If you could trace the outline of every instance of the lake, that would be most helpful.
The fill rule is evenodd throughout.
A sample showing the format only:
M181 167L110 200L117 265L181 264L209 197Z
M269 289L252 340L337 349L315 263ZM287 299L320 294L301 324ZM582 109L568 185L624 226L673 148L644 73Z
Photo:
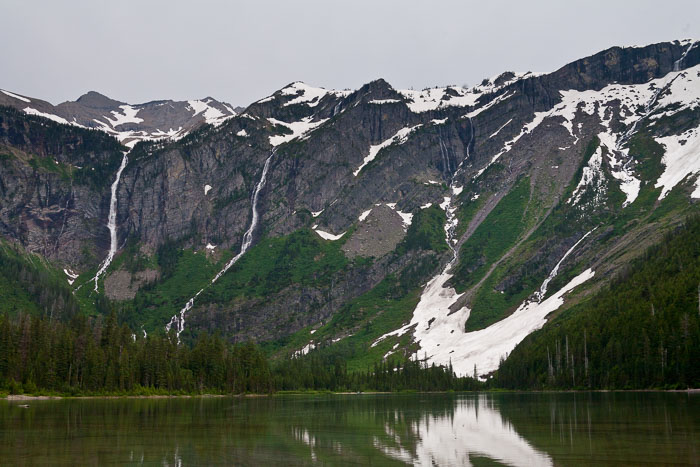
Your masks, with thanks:
M0 400L0 465L8 465L190 465L452 465L503 465L526 466L572 465L633 465L700 464L700 394L639 392L613 393L512 393L290 396L247 398L93 399L12 401Z

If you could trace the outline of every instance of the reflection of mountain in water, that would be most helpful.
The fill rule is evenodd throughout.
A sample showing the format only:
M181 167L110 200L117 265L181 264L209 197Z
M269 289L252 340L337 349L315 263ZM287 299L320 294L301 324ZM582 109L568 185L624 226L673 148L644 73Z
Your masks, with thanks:
M503 418L489 397L483 394L475 398L456 400L453 413L446 415L426 414L410 424L416 443L410 443L387 423L385 427L388 439L374 438L374 445L388 456L415 465L471 465L470 458L484 456L509 465L518 466L548 466L553 464L548 455L535 449L521 436L515 430L511 423Z

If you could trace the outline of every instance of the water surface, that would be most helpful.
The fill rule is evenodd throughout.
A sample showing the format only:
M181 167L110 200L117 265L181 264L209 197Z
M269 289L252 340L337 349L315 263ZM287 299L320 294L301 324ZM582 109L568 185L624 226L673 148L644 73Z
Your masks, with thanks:
M111 465L346 465L503 465L526 466L572 465L700 465L700 394L668 393L492 393L484 394L344 395L247 398L147 399L100 399L29 401L27 409L19 406L28 402L0 401L0 465Z

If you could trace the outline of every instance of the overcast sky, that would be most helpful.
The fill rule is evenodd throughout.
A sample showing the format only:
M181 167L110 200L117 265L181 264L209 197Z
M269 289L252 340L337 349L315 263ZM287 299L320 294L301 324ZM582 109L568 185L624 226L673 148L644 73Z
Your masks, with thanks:
M700 38L700 0L601 0L504 1L380 0L238 1L114 0L56 1L0 0L0 41L2 45L0 88L58 103L74 99L88 90L96 90L116 99L132 103L171 98L179 100L211 96L242 107L296 80L327 88L356 88L380 76L398 88L419 88L446 84L471 85L503 71L552 71L569 62L611 46L644 44L683 38Z

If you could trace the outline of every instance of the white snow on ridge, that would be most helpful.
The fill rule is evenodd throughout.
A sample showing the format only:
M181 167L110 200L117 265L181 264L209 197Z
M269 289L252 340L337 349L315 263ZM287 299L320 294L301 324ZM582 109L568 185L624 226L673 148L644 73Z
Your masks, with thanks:
M208 193L212 188L212 186L207 184L204 187L204 191L205 197Z
M314 107L317 106L321 99L327 95L330 94L341 97L351 94L351 91L328 90L323 88L310 86L300 81L297 81L280 90L280 93L287 96L292 95L298 95L295 98L285 103L284 106L288 106L298 104L305 104L310 107ZM274 96L270 96L268 99L274 98ZM257 101L260 102L264 102L267 100Z
M168 138L176 141L182 138L187 134L184 132L182 127L180 127L176 130L170 128L167 132L160 129L156 131L151 133L149 139L157 140L160 139Z
M274 118L268 118L269 122L276 125L280 125L284 126L292 131L292 134L270 136L269 141L272 146L277 146L303 136L309 133L327 121L327 119L322 119L313 123L312 118L314 117L304 117L301 121L289 123L278 120Z
M378 105L389 104L399 103L404 102L398 99L377 99L367 102L370 104L374 104Z
M361 213L358 219L360 222L364 221L368 216L371 212L372 210L371 208Z
M526 73L514 73L512 78L505 80L499 85L493 84L501 75L488 79L483 83L468 89L460 86L439 87L426 89L420 91L412 90L397 90L409 100L407 104L412 112L419 113L449 107L461 107L474 106L482 95L493 93L519 80L541 75L543 73ZM513 94L508 94L497 98L485 106L474 111L474 115L507 98Z
M209 108L208 104L200 100L187 100L188 103L194 113L193 112L193 117L205 111Z
M522 136L530 133L548 118L558 117L563 120L560 124L565 127L576 143L579 139L573 128L573 119L578 111L591 115L597 113L603 125L609 128L612 115L609 109L612 103L620 103L621 121L630 128L625 134L615 135L609 130L598 135L608 152L608 158L611 168L611 175L619 181L621 189L627 197L622 206L627 206L637 198L641 187L641 181L634 175L634 162L624 146L629 138L636 130L638 123L646 118L653 121L663 116L671 115L685 109L693 109L700 106L700 65L685 70L672 72L665 76L643 84L633 85L610 84L599 91L560 91L562 102L548 111L535 113L532 121L525 125L519 134L506 143L501 151L494 155L488 165L479 171L474 178L480 175L503 155L512 149ZM677 156L670 155L667 159L671 165L675 160L687 162L680 162L672 169L666 171L662 181L657 181L657 187L670 185L669 189L688 175L697 173L692 156L692 150L680 151L680 144L675 145L674 140L680 141L679 137L657 138L663 145L673 148L669 151ZM589 172L580 184L590 183L592 172ZM694 133L690 132L683 137L692 138ZM592 162L596 164L602 161L595 158ZM664 189L662 197L669 191ZM596 167L590 166L591 171Z
M8 96L13 98L17 99L26 103L30 103L32 101L29 99L24 97L5 90L0 90L2 92Z
M445 87L443 88L430 88L419 91L413 90L398 90L398 92L408 99L406 103L411 111L415 113L420 113L447 107L456 106L461 107L474 105L482 93L474 93L460 87ZM448 89L456 95L456 96L447 93Z
M394 144L402 144L406 142L410 134L423 125L419 124L412 127L406 127L401 129L393 136L379 144L370 146L369 153L364 159L362 163L352 174L356 177L365 166L375 159L378 153L383 149Z
M209 105L210 101L196 100L187 100L188 103L193 113L192 117L194 117L201 113L202 113L206 123L216 126L220 125L225 121L235 116L235 112L232 112L232 115L226 115L218 109Z
M505 100L513 96L515 94L512 92L506 93L499 96L492 100L486 104L473 110L466 114L463 118L472 118L478 115L484 111Z
M285 103L284 106L288 106L303 103L311 107L317 106L319 102L328 92L326 89L313 87L301 82L295 82L281 90L282 95L294 95L299 94L297 97Z
M114 128L120 125L128 123L141 123L145 120L136 116L140 109L135 108L130 105L127 104L118 106L123 110L123 115L116 111L111 111L111 114L115 117L114 120L104 115L104 117L110 124Z
M51 114L39 111L30 107L23 108L25 114L43 117L51 120L58 123L69 125L73 124L72 123L61 117ZM76 127L80 125L74 124Z
M313 217L315 218L319 216L324 210L323 208L322 210L315 212L311 212L312 216Z

